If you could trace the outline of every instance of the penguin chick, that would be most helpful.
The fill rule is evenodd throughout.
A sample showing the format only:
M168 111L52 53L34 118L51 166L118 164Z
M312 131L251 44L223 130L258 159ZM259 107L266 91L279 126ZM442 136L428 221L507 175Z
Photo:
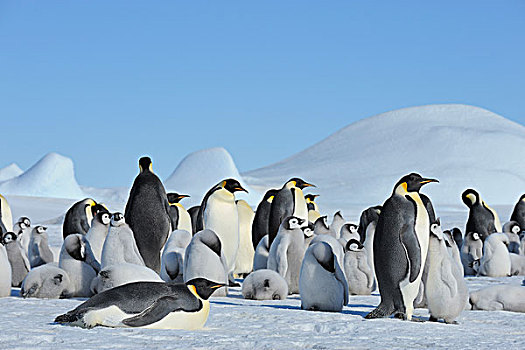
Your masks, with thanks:
M345 219L342 215L341 211L337 211L334 215L332 221L330 225L330 230L333 231L334 237L338 239L340 238L340 235L341 229L345 223Z
M161 260L161 270L160 277L166 282L183 282L184 257L186 248L190 244L192 237L191 233L185 230L175 230L171 235L164 248Z
M508 248L509 252L512 253L519 254L520 243L520 239L519 235L521 232L521 228L517 222L515 221L508 221L503 227L503 233L505 233L509 239L509 243Z
M103 246L109 231L111 216L109 212L102 211L96 214L91 222L91 226L89 230L86 234L86 238L89 242L92 251L97 261L101 262Z
M52 252L49 247L48 242L48 236L46 232L47 227L41 226L35 226L32 231L29 245L28 256L31 268L46 264L54 261L54 257Z
M304 236L305 249L307 249L313 239L314 239L315 235L313 229L313 224L309 224L308 226L305 226L301 228L303 232Z
M145 266L145 263L137 247L133 233L131 229L125 220L121 213L114 213L111 219L109 231L103 246L101 261L102 268L121 263L130 263Z
M69 298L71 295L71 289L69 275L62 269L57 266L56 263L48 263L37 267L30 270L22 283L20 295L24 298L41 298L48 299Z
M375 288L374 274L368 262L368 256L363 246L358 239L352 238L346 243L344 259L344 271L347 278L349 289L349 293L353 295L370 295Z
M519 255L514 253L510 253L511 265L511 275L516 276L516 275L520 276L524 276L525 274L525 256Z
M30 266L28 262L24 257L20 247L17 241L17 237L15 233L11 232L7 232L2 239L2 243L6 250L11 268L11 285L14 287L19 287L30 269Z
M481 258L478 274L491 277L501 277L510 276L511 270L511 262L509 253L507 248L509 241L507 236L503 233L493 233L486 238L483 245L483 254Z
M29 243L31 236L31 222L29 218L25 217L20 217L16 223L13 228L14 232L17 236L17 242L21 248L23 255L27 259Z
M269 254L268 239L268 235L265 235L259 242L254 253L253 270L254 271L267 268L267 263Z
M260 269L249 274L242 283L242 294L245 299L262 300L285 300L288 294L288 285L281 275L272 270L264 269Z
M301 300L301 308L305 310L322 311L341 312L343 307L348 304L348 285L344 274L330 245L324 242L318 242L311 245L307 250L301 267L300 274L299 285Z
M447 248L447 250L449 254L460 268L462 276L464 276L464 271L463 266L461 260L459 248L457 246L451 231L447 230L445 230L444 232L443 230L444 241Z
M325 216L321 216L315 221L314 226L314 234L319 235L329 235L335 238L336 236L335 232L328 226L327 221L327 217Z
M480 310L495 311L502 310L516 312L525 312L525 288L518 286L506 285L496 285L487 287L470 293L469 302L473 310Z
M97 276L92 280L90 288L93 294L101 293L106 290L126 284L136 282L144 282L148 281L155 282L161 282L163 281L157 273L148 267L134 264L124 263L117 264L108 266L101 270Z
M346 246L347 242L353 239L360 241L360 236L358 232L358 226L352 223L346 223L341 227L340 232L340 236L339 241L341 245Z
M479 261L483 254L483 243L478 233L474 232L468 232L465 236L460 252L461 261L464 269L464 275L476 275L476 271L472 268L475 261Z

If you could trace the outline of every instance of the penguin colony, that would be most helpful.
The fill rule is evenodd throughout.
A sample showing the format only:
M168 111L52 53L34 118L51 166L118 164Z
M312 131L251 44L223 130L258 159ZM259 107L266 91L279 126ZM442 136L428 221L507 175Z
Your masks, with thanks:
M199 205L186 210L181 202L187 195L166 192L161 180L154 174L150 157L139 159L139 172L132 186L124 213L112 212L105 206L90 198L75 203L65 214L62 230L64 241L58 253L49 248L46 226L32 224L30 218L22 217L14 224L7 200L0 195L0 296L9 296L13 287L20 287L22 297L47 298L90 297L87 301L67 313L56 317L55 322L89 328L96 326L185 329L196 329L204 326L210 310L209 297L228 295L228 287L237 286L235 279L243 278L242 292L243 298L258 300L282 300L291 294L299 294L303 310L339 312L351 302L351 295L368 295L377 290L382 300L365 318L394 317L411 321L415 306L428 308L431 320L454 324L464 309L504 310L525 312L522 287L511 293L505 293L505 286L496 286L469 293L464 278L468 275L496 277L525 274L525 194L520 197L508 222L502 226L497 214L474 189L466 189L461 197L469 211L464 236L458 227L443 230L429 197L420 192L425 185L439 181L412 173L401 178L393 187L391 195L383 204L364 209L357 224L346 220L340 211L334 214L330 224L316 202L317 194L304 194L303 189L315 186L299 178L289 179L281 188L268 190L255 208L235 197L237 192L246 191L237 179L225 179L209 189Z

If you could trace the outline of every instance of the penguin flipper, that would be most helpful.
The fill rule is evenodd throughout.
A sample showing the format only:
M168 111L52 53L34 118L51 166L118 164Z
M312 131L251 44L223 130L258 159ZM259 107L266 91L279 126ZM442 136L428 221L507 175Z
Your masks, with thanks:
M400 238L401 242L404 247L406 251L407 257L409 264L409 279L410 283L414 282L419 274L421 270L421 256L420 245L413 225L404 224L401 230Z
M343 306L347 306L349 299L349 292L348 283L344 273L341 268L337 261L337 259L335 259L335 276L338 281L343 285L344 293Z
M288 266L287 256L287 252L290 241L288 236L284 236L279 243L276 253L277 271L281 276L285 276L287 272Z
M200 307L200 302L196 298L194 303L187 304L185 298L180 298L172 296L166 296L158 299L150 306L141 313L135 316L123 320L122 323L127 326L132 327L142 327L159 321L172 312L181 311L191 312L198 311Z

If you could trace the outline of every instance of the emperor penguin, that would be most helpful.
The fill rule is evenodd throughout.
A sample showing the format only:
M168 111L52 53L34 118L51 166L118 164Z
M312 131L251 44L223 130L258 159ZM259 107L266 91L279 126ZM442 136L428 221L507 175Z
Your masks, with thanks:
M2 242L6 250L11 268L11 281L13 287L19 287L27 274L31 268L29 262L22 252L17 242L17 238L16 234L12 232L9 232L3 235Z
M525 229L525 194L523 194L518 201L514 207L510 220L515 221L519 224L522 229Z
M91 226L86 234L86 238L90 245L93 254L96 260L100 262L102 261L102 252L105 240L108 234L111 220L111 216L109 212L100 212L95 215L91 222Z
M316 198L320 195L314 194L309 194L305 195L305 200L307 205L308 213L308 222L314 223L321 215L318 204L315 202L315 198Z
M510 253L509 255L511 260L511 275L516 276L524 276L525 274L525 256L519 255L514 253Z
M288 293L288 286L283 277L273 270L265 269L261 269L251 273L244 279L241 292L245 299L262 300L286 300Z
M111 219L109 232L104 243L101 256L101 264L102 268L112 265L122 263L129 263L144 266L146 266L142 256L139 251L132 230L125 220L121 213L114 213Z
M311 242L315 237L314 230L313 231L313 226L311 223L307 226L304 226L301 228L303 232L304 236L305 249L307 249Z
M5 197L0 194L0 233L13 232L13 221L12 216L11 209Z
M253 247L252 238L252 226L255 214L253 210L247 202L243 200L237 200L236 203L238 212L239 224L239 248L235 264L234 274L241 276L247 276L252 271L254 255L255 251Z
M358 232L358 227L356 224L350 223L346 223L341 227L339 237L340 235L339 241L341 245L346 246L347 242L353 239L360 241L360 236Z
M253 271L254 271L267 268L267 264L269 253L268 238L269 240L268 235L265 235L259 242L255 250L253 264Z
M473 310L478 310L497 311L501 310L515 312L525 312L525 288L521 286L516 286L504 284L500 284L483 288L483 289L471 292L469 300L470 305Z
M29 245L28 256L31 267L32 268L48 263L53 262L54 258L53 254L49 247L48 240L48 236L46 232L47 227L41 226L35 226L32 231Z
M334 215L332 221L330 225L330 229L334 232L335 236L334 237L338 239L340 238L340 234L341 228L342 228L346 221L342 215L341 211L337 211Z
M193 235L198 232L197 227L198 214L200 210L200 205L196 205L198 206L194 206L188 209L188 214L190 215L192 226L192 233Z
M39 298L50 299L67 298L71 297L71 286L69 276L64 270L58 267L56 263L48 263L31 269L23 281L22 284L20 293L23 298Z
M507 247L509 241L507 236L503 233L493 233L486 238L483 245L483 254L479 263L479 267L478 274L491 277L503 277L510 276L511 270L511 259Z
M366 316L368 318L387 317L395 313L404 319L411 320L414 306L414 301L418 294L423 270L425 265L428 247L430 224L429 213L419 194L420 187L431 182L438 182L437 180L424 178L414 172L401 178L395 186L392 195L384 204L375 230L374 247L374 263L381 299L380 305Z
M222 246L222 242L216 233L209 229L205 229L196 233L187 247L185 251L184 262L183 275L185 283L197 278L203 278L212 280L227 284L228 282L228 273L226 270L226 261ZM227 287L218 289L214 294L216 296L227 296Z
M497 232L502 232L502 227L498 216L495 210L488 206L481 198L478 192L473 189L468 189L463 192L462 197L463 202L469 207L469 214L465 232L477 232L483 241L491 234Z
M269 218L271 206L273 200L278 190L274 189L271 189L266 192L261 201L258 205L256 209L255 214L253 221L252 228L252 242L254 249L256 248L262 238L268 234Z
M448 252L445 242L445 236L440 227L439 223L433 223L430 232L430 237L427 260L428 262L428 270L425 282L425 290L426 302L429 310L431 322L439 319L443 319L445 323L456 323L456 319L465 308L468 301L468 289L463 276L462 268Z
M0 297L5 297L10 296L11 292L12 278L12 270L7 251L4 245L0 243Z
M183 282L184 255L187 247L191 241L192 235L189 231L183 230L175 230L170 236L163 250L161 261L161 270L160 277L167 282Z
M329 235L335 238L337 238L337 236L335 232L327 223L327 216L321 216L315 221L314 226L314 234L317 235Z
M322 242L326 243L330 245L332 249L332 251L336 256L340 267L343 269L344 263L344 248L341 244L337 239L330 235L314 235L314 237L310 244L311 245L318 242Z
M474 232L468 232L465 236L460 252L460 256L464 271L464 275L476 275L476 272L473 267L474 262L480 260L483 254L483 243L478 233Z
M509 252L512 253L519 254L520 244L520 238L519 236L521 232L521 228L517 222L515 221L508 221L503 227L503 233L505 233L509 239L509 243L508 248Z
M330 245L324 242L313 243L306 251L300 272L299 285L301 301L301 308L305 310L320 311L341 312L343 308L348 302L348 286L345 275Z
M367 233L369 229L372 236L368 241L373 243L373 236L378 219L381 212L382 206L373 206L375 207L370 207L364 210L361 214L359 222L358 232L360 236L360 240L363 244L367 239ZM370 226L373 225L373 227Z
M158 273L160 272L160 252L166 241L171 230L169 210L169 205L165 189L160 179L152 172L152 163L150 157L142 157L139 161L140 172L135 179L129 195L124 214L127 223L133 232L137 246L146 266Z
M315 187L314 185L310 184L299 178L292 178L284 184L282 188L277 192L272 202L270 211L268 232L269 236L269 241L270 247L278 232L281 224L288 216L293 216L303 220L304 226L308 225L308 210L302 189L309 187Z
M87 198L83 200L75 203L68 209L65 215L62 231L63 233L63 238L67 237L70 234L80 233L81 234L86 234L89 230L92 219L99 211L107 211L107 209L101 205L96 203L92 198Z
M281 224L279 231L274 241L270 246L267 268L280 274L286 281L288 285L288 294L294 294L299 293L299 276L301 268L301 264L305 253L304 238L304 234L301 228L306 219L302 219L294 216L286 217Z
M368 257L367 253L359 239L353 238L346 242L344 260L344 271L348 281L349 293L353 295L370 295L375 288L375 277L372 269L368 262Z
M443 233L445 245L449 254L452 258L453 260L456 264L460 268L462 276L464 276L464 271L459 249L456 244L456 242L453 237L451 232L448 230L444 230L446 231L442 231Z
M14 231L13 231L17 236L17 241L25 257L27 258L29 243L31 235L31 222L29 218L25 217L20 217L17 222L13 227Z
M106 290L126 284L136 282L144 282L148 281L155 282L161 282L163 281L159 275L148 267L134 264L124 263L120 263L104 267L92 281L90 288L92 293L95 294L100 293Z
M64 240L59 257L59 267L69 274L71 285L70 291L73 297L88 297L92 295L91 288L92 281L100 270L100 264L96 259L85 236L81 234L69 234Z
M191 233L192 231L192 227L191 218L188 212L180 202L182 199L190 197L189 195L185 195L176 193L168 193L167 197L169 205L169 212L171 224L171 231L180 230L184 230Z
M205 196L201 204L198 216L197 225L197 230L210 229L221 239L222 247L226 260L228 273L231 274L234 270L240 242L239 227L239 217L234 192L241 191L247 192L236 179L227 179L220 182L209 190Z
M56 316L55 323L74 325L86 328L92 328L96 326L144 328L157 329L172 329L195 330L203 327L209 315L210 305L208 299L216 289L225 285L205 279L199 278L189 281L185 284L157 282L136 282L116 287L95 295L74 309L62 315Z
M458 248L461 248L463 241L463 235L461 231L458 227L455 227L450 230L450 231L455 241Z

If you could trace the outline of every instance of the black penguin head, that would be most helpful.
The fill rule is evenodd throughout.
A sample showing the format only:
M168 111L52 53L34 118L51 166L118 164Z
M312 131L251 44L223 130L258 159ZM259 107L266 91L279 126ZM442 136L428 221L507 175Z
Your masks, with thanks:
M420 175L416 173L412 173L402 177L396 184L394 189L394 193L399 193L399 192L403 193L410 192L419 192L422 186L428 183L433 182L439 182L437 179L424 178Z
M206 300L219 288L225 286L225 284L211 281L203 278L196 278L186 282L187 287L198 297L201 299Z
M139 160L139 168L141 173L147 171L152 171L152 162L150 158L151 157L141 157Z
M299 178L292 178L286 183L284 187L293 186L291 187L296 187L302 190L303 189L306 187L316 187L315 185L308 183L303 180Z
M266 192L262 200L263 201L267 201L268 203L272 203L273 199L277 193L279 191L275 189L271 189Z
M305 197L306 203L310 203L314 202L315 198L319 196L320 195L314 194L309 194L305 195Z
M229 179L223 180L219 185L220 188L223 188L232 193L239 191L243 191L248 193L248 191L242 187L242 185L236 180L231 178Z
M21 228L29 228L31 226L31 222L29 218L25 217L20 217L18 221L18 225L19 224Z
M294 216L289 216L284 220L283 225L284 229L289 230L300 229L305 220Z
M17 238L16 234L13 232L6 232L3 236L0 242L0 243L4 245L4 246L12 242L15 242Z
M117 212L112 215L110 223L111 223L111 226L117 227L122 225L125 224L125 220L123 214L119 212Z
M480 203L480 196L478 192L473 189L466 189L462 194L462 199L465 205L467 205L469 208L476 204Z
M345 252L352 251L357 252L361 251L364 247L362 243L359 241L355 239L351 239L346 243L345 248Z
M523 194L520 198L518 202L523 201L525 202L525 194Z
M167 193L167 198L170 205L172 205L176 203L179 203L183 198L187 198L191 196L182 194L174 193Z
M100 203L94 203L96 204L91 207L92 215L95 216L99 213L104 212L109 213L109 211L105 205Z
M110 224L111 219L111 215L109 212L105 211L103 212L98 212L95 217L95 220L100 223L107 226L108 225Z

